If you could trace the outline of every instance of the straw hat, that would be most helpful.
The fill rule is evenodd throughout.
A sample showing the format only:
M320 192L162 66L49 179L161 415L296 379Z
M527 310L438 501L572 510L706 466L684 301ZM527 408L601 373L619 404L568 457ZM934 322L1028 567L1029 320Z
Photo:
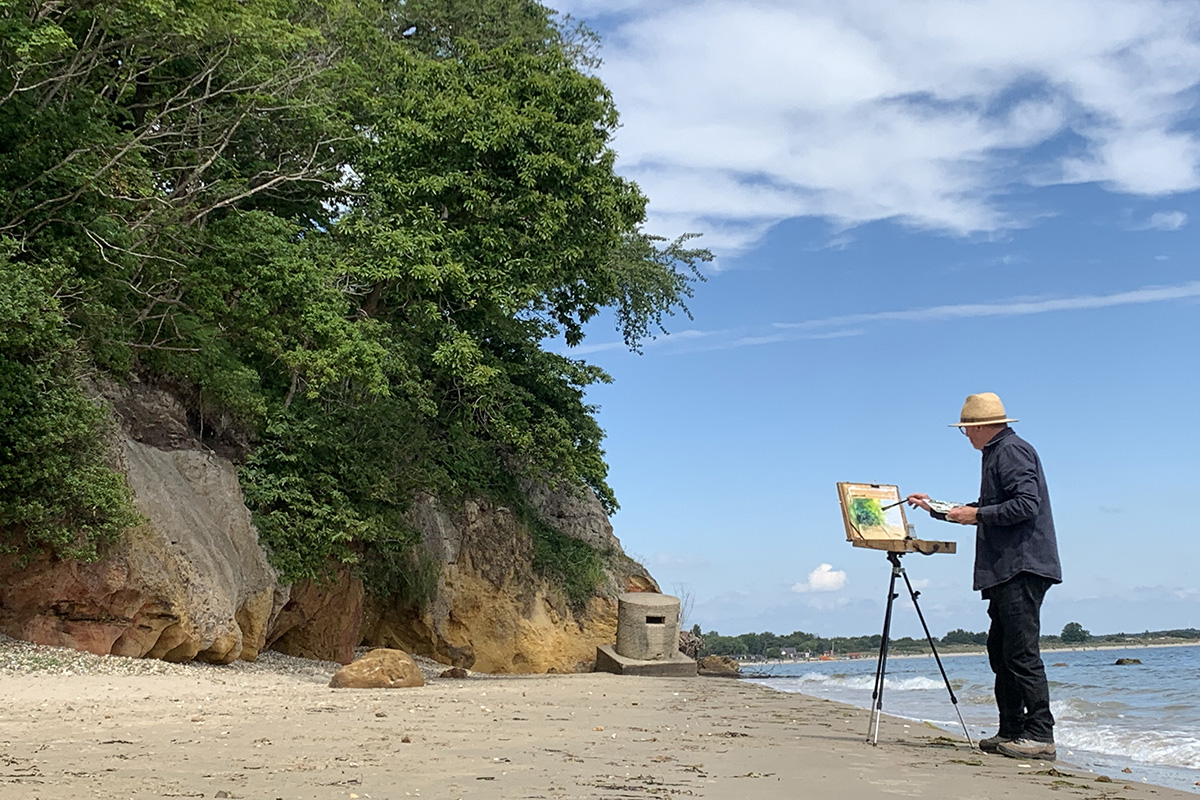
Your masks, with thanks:
M958 427L979 426L1009 423L1019 421L1007 417L1004 407L999 397L995 393L987 392L978 394L972 394L967 397L962 409L959 423L952 423L951 426Z

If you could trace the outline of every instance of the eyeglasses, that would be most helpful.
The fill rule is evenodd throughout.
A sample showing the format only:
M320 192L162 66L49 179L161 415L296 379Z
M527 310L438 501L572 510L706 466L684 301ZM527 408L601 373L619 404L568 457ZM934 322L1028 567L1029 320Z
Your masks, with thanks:
M968 434L968 430L966 426L960 426L959 429L961 433L965 436L969 435Z

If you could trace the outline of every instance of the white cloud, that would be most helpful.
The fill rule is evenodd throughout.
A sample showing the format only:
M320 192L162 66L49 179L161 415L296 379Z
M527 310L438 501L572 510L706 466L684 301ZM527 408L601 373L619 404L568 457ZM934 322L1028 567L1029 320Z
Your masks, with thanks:
M848 581L846 571L834 570L831 564L822 563L810 573L805 581L796 583L792 587L792 591L800 593L807 592L834 592L843 589Z
M1146 222L1138 226L1138 230L1178 231L1185 227L1188 221L1188 215L1181 211L1171 211L1153 213Z
M616 28L606 34L601 75L613 91L624 123L616 139L620 171L639 182L651 199L652 228L669 236L682 231L705 231L704 245L729 252L752 243L777 221L810 214L846 225L893 218L915 227L965 234L1026 224L1004 207L1008 187L1096 181L1118 192L1155 196L1200 189L1200 137L1195 128L1196 90L1200 83L1200 4L1155 0L855 0L704 0L697 2L620 3ZM566 9L586 14L615 11L590 0L567 0Z

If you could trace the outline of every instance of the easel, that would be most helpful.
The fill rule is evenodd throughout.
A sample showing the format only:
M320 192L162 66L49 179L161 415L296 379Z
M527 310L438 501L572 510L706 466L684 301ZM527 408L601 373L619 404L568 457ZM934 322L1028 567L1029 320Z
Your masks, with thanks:
M868 742L877 746L880 719L882 715L883 697L894 599L898 596L895 590L897 576L903 578L950 697L967 739L969 747L974 748L969 732L958 707L958 702L918 602L919 592L915 591L900 561L905 552L889 551L886 557L892 566L887 598L885 615L872 697L872 705L867 737ZM916 539L905 542L914 545L911 551L926 552L916 542L927 543ZM931 542L927 544L946 544ZM939 552L935 549L929 552Z
M949 541L923 540L914 538L904 515L903 501L897 486L885 484L860 484L841 482L837 485L847 540L857 547L887 551L887 558L892 566L880 648L877 664L867 742L877 746L879 723L881 716L894 599L898 596L895 591L897 577L903 577L913 603L970 747L974 746L958 706L957 700L918 602L919 592L914 590L899 560L905 553L918 552L927 555L956 552L956 543ZM850 512L851 504L865 502L868 506L864 520ZM889 519L882 514L890 509L894 517Z

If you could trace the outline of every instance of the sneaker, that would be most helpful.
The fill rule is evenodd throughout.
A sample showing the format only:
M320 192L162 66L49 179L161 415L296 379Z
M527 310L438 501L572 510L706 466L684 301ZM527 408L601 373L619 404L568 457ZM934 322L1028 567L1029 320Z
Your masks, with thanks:
M1001 743L997 746L998 753L1013 758L1019 758L1045 760L1052 761L1056 760L1056 749L1053 742L1041 742L1034 740L1023 738L1014 741Z
M978 746L981 751L987 753L999 753L999 745L1013 742L1015 739L997 733L997 735L983 739L978 742Z

